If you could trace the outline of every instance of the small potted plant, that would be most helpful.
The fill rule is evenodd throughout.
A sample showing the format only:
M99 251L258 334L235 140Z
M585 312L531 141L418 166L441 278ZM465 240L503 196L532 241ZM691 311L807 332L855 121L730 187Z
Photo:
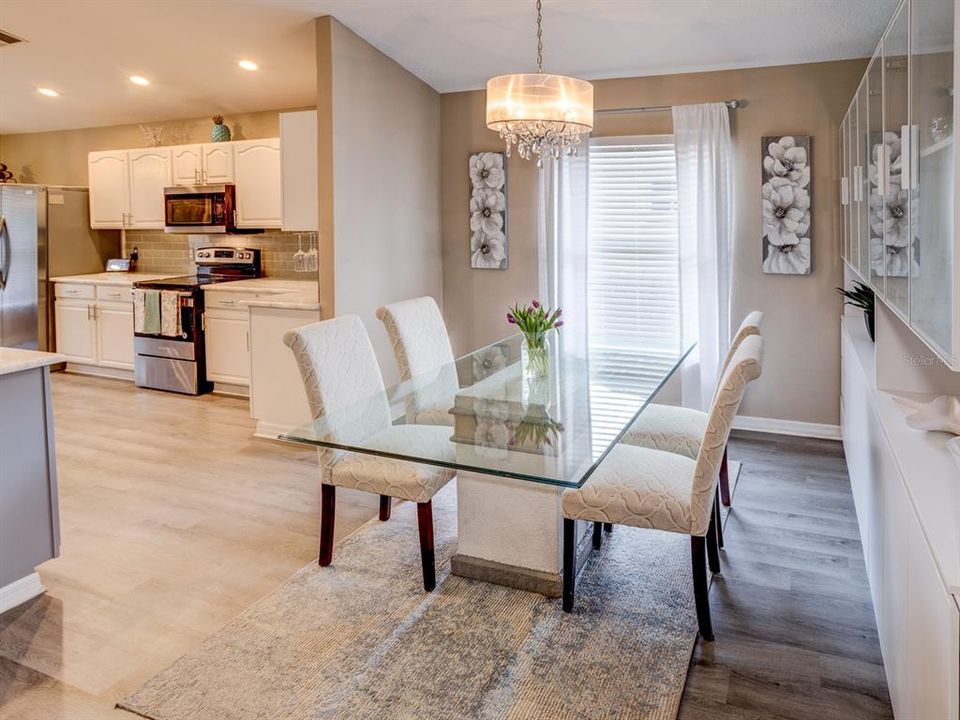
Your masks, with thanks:
M524 376L529 379L545 377L549 369L549 347L548 332L562 326L563 322L560 318L562 313L561 309L546 308L535 298L528 307L522 307L517 303L507 314L508 322L517 326L523 336L521 348L521 365Z
M866 284L859 282L855 282L853 290L848 290L838 287L835 289L846 298L845 304L863 309L866 327L871 341L875 340L875 298L874 293Z

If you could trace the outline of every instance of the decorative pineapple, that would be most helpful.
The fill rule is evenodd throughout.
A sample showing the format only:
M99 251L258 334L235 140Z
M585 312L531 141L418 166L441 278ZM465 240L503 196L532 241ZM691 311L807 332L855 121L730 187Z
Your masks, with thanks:
M211 142L223 142L231 140L231 132L228 126L223 124L224 119L222 115L214 115L212 118L214 124L211 130Z

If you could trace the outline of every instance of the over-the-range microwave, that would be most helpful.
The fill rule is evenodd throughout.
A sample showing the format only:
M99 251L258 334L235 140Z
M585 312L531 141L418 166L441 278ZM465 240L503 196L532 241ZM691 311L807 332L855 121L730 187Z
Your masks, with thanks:
M233 232L235 228L235 187L232 183L218 185L184 186L164 187L165 219L165 231L169 233L216 233L221 234Z

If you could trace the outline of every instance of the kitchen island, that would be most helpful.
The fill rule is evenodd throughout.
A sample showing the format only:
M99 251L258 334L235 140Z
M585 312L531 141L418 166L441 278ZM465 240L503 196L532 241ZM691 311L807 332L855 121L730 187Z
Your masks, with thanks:
M58 512L56 460L50 382L50 366L65 361L59 354L0 347L0 482L0 613L28 600L44 591L35 567L58 555L60 542Z

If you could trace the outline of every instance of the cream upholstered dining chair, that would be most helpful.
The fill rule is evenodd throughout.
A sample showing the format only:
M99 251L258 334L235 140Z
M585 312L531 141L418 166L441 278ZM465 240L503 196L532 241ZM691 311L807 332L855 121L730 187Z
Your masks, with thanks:
M407 396L407 417L410 422L431 425L453 425L453 418L449 411L453 403L453 397L459 388L453 352L444 320L434 299L430 295L379 307L376 314L386 329L394 354L401 382L417 378L421 387Z
M626 432L621 441L626 444L651 448L679 454L695 459L699 451L701 441L708 422L708 413L696 409L651 403L640 415ZM745 338L760 334L763 317L763 312L753 310L745 317L733 339L721 369L721 377L731 361L738 347ZM719 473L719 493L721 502L726 506L731 505L727 453L725 446Z
M709 588L705 564L708 559L711 572L719 572L717 481L719 467L732 424L748 383L761 374L763 339L753 335L741 342L727 366L712 404L696 458L644 447L617 444L581 488L565 491L562 497L564 531L563 610L572 612L575 592L576 558L575 520L593 521L595 537L601 523L614 523L686 534L690 535L695 602L700 635L706 640L713 640L708 594Z
M365 442L368 446L416 454L419 448L430 447L429 455L438 457L450 451L449 428L411 425L393 425L383 382L373 348L361 320L356 315L345 315L289 331L283 338L297 359L313 417L326 419L326 439L346 444ZM456 474L451 470L412 462L341 450L321 449L319 453L321 488L321 519L319 565L326 566L332 562L336 487L352 488L380 495L380 520L389 520L391 497L415 502L417 507L424 586L428 591L435 587L432 498Z

